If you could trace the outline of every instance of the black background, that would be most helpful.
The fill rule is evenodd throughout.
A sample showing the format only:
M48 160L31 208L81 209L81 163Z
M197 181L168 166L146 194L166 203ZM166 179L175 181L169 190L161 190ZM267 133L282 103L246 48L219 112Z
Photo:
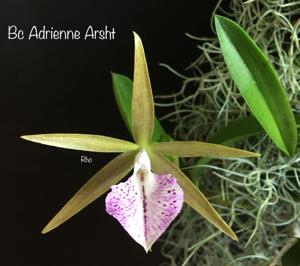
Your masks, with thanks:
M24 141L18 137L24 134L63 132L100 134L127 139L131 139L118 112L112 90L110 71L121 73L132 77L133 63L133 29L141 36L146 51L154 95L169 93L179 89L181 82L166 70L158 66L159 62L167 63L181 71L198 55L195 42L185 36L185 31L201 37L210 34L210 14L217 1L202 1L198 0L182 1L92 1L2 0L0 6L0 47L1 135L0 167L1 171L1 234L0 265L9 266L88 266L107 265L111 266L128 265L157 265L164 260L160 254L159 242L153 246L153 251L146 255L143 249L130 238L114 218L105 213L104 195L58 228L46 235L41 235L40 231L62 206L89 178L115 155L105 154L97 154L53 148ZM89 25L100 28L106 25L116 28L116 38L112 41L77 41L7 40L7 27L14 24L28 32L32 25L54 27L61 29L77 29L83 31ZM80 155L86 155L94 160L92 164L80 164ZM158 116L162 110L156 109Z

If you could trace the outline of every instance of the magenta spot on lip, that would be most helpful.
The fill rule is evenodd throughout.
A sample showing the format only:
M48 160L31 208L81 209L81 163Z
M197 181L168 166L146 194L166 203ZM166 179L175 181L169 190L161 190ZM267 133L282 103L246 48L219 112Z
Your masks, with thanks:
M179 213L182 207L183 201L183 192L177 183L175 178L170 175L154 175L156 174L147 176L147 178L152 178L151 187L147 186L148 182L142 182L138 185L135 179L137 177L133 175L126 181L112 187L106 198L106 211L120 222L123 227L135 241L142 245L147 250L151 247L154 242L159 238ZM126 186L126 193L123 191Z

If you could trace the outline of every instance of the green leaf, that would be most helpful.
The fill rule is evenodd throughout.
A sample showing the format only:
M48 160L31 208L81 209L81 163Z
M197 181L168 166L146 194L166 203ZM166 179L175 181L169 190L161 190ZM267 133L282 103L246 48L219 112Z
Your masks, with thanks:
M137 144L144 146L151 142L153 129L154 125L154 105L152 92L146 59L142 42L139 36L134 32L135 51L134 62L133 94L132 95L132 130L134 139Z
M124 75L123 75L116 73L111 72L112 76L112 80L113 88L114 93L118 108L120 112L122 118L127 128L132 136L133 136L132 129L132 113L131 108L132 110L131 102L132 104L132 82L129 78Z
M243 118L238 119L234 121L228 123L228 125L222 128L211 138L210 137L209 142L220 144L231 144L235 142L236 141L245 139L248 137L264 132L264 130L257 120L254 116L250 115L250 116Z
M259 154L243 150L216 144L202 142L192 141L174 141L172 142L163 142L152 144L151 147L154 151L169 155L173 155L181 157L196 157L200 156L209 157L217 157L221 158L230 157L256 157L261 155Z
M176 178L178 183L184 191L184 201L188 204L194 209L202 216L219 229L233 239L237 241L237 237L230 227L227 224L216 211L203 194L189 179L184 174L177 166L158 153L150 150L149 156L150 154L151 164L155 172L161 174L165 174L170 173Z
M132 109L131 103L132 99L132 86L133 86L132 82L129 78L124 75L116 73L112 73L112 80L115 97L117 104L121 114L122 118L130 133L132 134L132 113L131 109ZM158 120L155 116L154 123L154 128L152 136L152 142L167 141L173 140L165 131Z
M231 122L226 126L220 129L215 135L208 139L209 142L219 144L223 144L230 145L237 141L244 140L252 136L263 133L265 131L262 127L258 122L254 116L247 116L249 117L244 117ZM192 180L195 180L201 175L203 168L199 167L192 168L191 174ZM194 165L207 165L212 158L205 157L199 159ZM295 116L296 123L296 127L300 129L300 115Z
M42 233L46 233L52 230L60 225L84 208L103 194L113 185L120 181L123 177L127 175L132 168L135 156L136 156L137 152L128 152L122 154L118 156L110 162L100 170L85 184L82 187L65 205L47 225L43 230Z
M217 33L224 58L230 73L240 92L248 106L256 118L279 149L290 155L294 154L297 142L297 136L295 120L285 91L282 86L272 66L269 62L267 58L244 30L237 24L231 20L221 16L215 16L215 21Z
M257 120L254 116L251 115L247 117L240 118L234 121L228 123L228 125L222 128L214 135L210 138L209 137L209 142L215 143L218 144L231 144L235 142L236 141L243 140L251 136L253 136L264 132L264 130ZM300 115L296 115L295 118L296 124L296 128L300 128Z
M53 134L45 134L27 135L20 137L26 140L42 144L63 148L76 150L80 150L94 152L124 152L136 150L139 146L131 142L118 139L110 137L98 135L84 134L65 134L55 133Z

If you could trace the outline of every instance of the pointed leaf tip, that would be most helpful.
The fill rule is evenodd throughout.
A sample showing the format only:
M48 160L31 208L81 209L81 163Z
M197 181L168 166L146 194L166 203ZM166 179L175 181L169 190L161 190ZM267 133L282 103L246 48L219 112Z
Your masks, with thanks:
M26 140L31 141L31 136L33 135L23 135L21 136L20 137L20 138Z
M41 234L46 234L52 229L48 229L46 225L45 229L44 227L43 230L42 229Z
M219 40L222 53L231 76L238 88L249 108L266 132L276 145L280 149L288 155L294 155L297 143L297 135L296 124L294 116L288 100L287 94L280 81L276 73L274 68L268 59L251 38L237 23L225 17L217 15L213 18L215 19L216 30Z
M142 42L139 36L133 31L134 35L135 48L134 59L134 74L133 83L132 106L132 129L134 138L137 144L144 145L150 143L152 136L154 124L154 107L153 98L150 80L146 59Z

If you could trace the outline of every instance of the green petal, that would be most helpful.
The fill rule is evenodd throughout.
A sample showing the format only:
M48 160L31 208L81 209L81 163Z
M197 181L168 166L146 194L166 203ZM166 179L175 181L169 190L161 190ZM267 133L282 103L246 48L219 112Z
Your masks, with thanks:
M220 158L229 157L255 157L260 156L260 154L221 145L202 142L192 141L175 141L171 142L163 142L152 144L151 147L153 150L164 154L173 155L181 157L196 157L200 156L205 157L222 157Z
M133 86L132 105L132 126L134 138L137 144L142 145L147 145L151 141L153 129L154 119L154 106L152 92L148 70L147 64L145 56L142 42L139 36L134 32L135 49L134 72Z
M116 101L123 120L129 131L132 135L132 105L131 107L132 99L132 89L133 85L130 79L124 75L116 73L112 73L112 79L114 92ZM154 127L152 137L152 142L167 141L171 141L172 139L165 131L157 118L155 116L154 121Z
M47 225L43 230L42 233L46 233L52 230L60 225L84 208L103 194L113 185L120 181L123 177L127 175L132 168L135 156L137 152L128 152L122 154L118 156L100 170L88 181L82 187L65 205Z
M243 140L251 136L259 134L265 132L254 116L247 116L249 117L244 117L228 123L228 125L222 128L214 135L208 139L209 142L214 143L228 145L232 145L235 141ZM193 181L198 180L199 177L205 169L204 167L195 167L191 169L190 176ZM195 166L204 165L208 164L212 158L206 157L202 157L196 161Z
M123 120L129 131L132 135L132 108L131 104L132 100L132 86L133 86L132 82L129 78L124 75L116 73L112 73L113 87L116 101ZM172 138L167 134L157 118L155 116L154 121L154 126L151 143L152 142L172 141ZM169 159L177 165L179 165L178 157L177 157L171 155Z
M237 240L237 236L216 211L206 198L192 182L185 176L183 172L172 163L158 153L153 151L148 155L150 155L151 163L155 173L164 174L171 173L177 180L184 192L184 201L188 204L207 220L230 237L235 240Z
M220 16L215 16L215 22L218 36L222 52L229 71L241 94L252 112L259 122L276 145L280 149L290 156L294 154L297 142L297 136L295 120L285 92L272 66L269 62L267 58L244 30L237 24L231 20Z
M124 152L136 150L139 147L136 144L126 141L114 138L99 135L81 134L38 134L34 135L30 135L22 136L23 139L47 145L52 146L63 148L76 150L80 150L94 152Z

